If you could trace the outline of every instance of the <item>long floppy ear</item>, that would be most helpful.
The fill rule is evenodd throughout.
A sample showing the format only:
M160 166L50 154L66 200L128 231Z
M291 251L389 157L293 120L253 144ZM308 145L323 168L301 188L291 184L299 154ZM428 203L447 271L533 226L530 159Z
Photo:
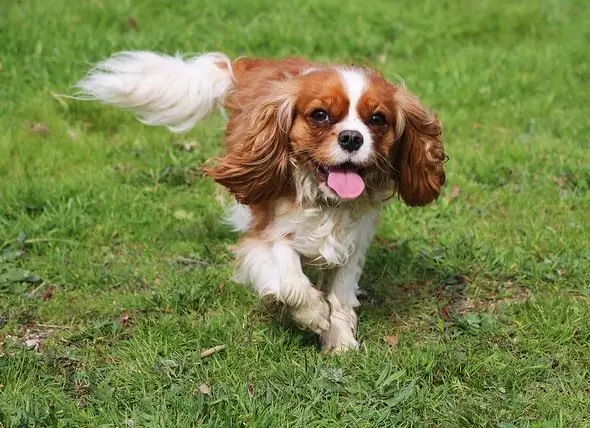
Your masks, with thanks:
M293 103L290 96L279 93L246 105L244 110L232 116L227 126L226 139L228 152L215 166L205 169L205 173L229 190L240 203L248 205L270 201L285 193L291 185L288 133L292 125Z
M446 158L442 141L442 128L439 120L423 106L416 96L401 88L397 88L394 94L397 110L396 136L400 136L394 145L392 162L396 173L398 193L408 206L421 206L426 205L438 198L441 188L445 181L445 173L443 167Z

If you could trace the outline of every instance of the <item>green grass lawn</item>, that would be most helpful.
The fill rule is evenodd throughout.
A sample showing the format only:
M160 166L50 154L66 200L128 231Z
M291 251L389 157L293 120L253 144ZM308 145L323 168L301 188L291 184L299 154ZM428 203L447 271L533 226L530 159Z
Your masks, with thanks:
M306 427L423 427L590 427L590 56L590 2L569 0L372 2L246 0L242 1L2 0L0 14L0 427L170 427L201 426ZM146 49L167 52L225 51L231 55L285 56L300 55L319 60L352 61L378 66L391 80L402 81L438 113L445 127L448 184L438 202L424 209L410 209L397 202L387 208L360 284L367 290L359 316L362 350L337 357L319 354L314 336L270 318L249 290L232 282L230 247L237 237L220 222L225 198L212 182L199 176L198 165L219 152L223 121L212 118L184 136L144 126L128 114L101 105L60 98L98 60L123 49ZM203 349L226 344L224 350L201 359Z

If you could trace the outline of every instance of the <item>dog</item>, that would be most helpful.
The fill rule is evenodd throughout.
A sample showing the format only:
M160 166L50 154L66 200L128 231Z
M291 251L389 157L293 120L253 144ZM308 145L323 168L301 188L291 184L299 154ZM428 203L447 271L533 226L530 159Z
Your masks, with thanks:
M145 124L165 127L174 132L185 132L220 106L228 113L223 156L210 160L203 168L205 174L227 189L235 201L227 214L227 220L241 236L235 250L237 281L251 285L266 306L278 305L288 311L296 324L319 335L322 351L338 353L359 347L356 335L359 282L368 248L374 236L380 209L396 196L409 206L424 206L436 200L445 181L444 165L446 157L443 145L441 122L411 92L386 80L378 71L364 67L319 63L300 58L268 59L244 57L233 59L222 53L209 53L190 58L143 51L118 53L99 63L77 85L80 99L100 101L132 112ZM303 270L309 267L319 269L325 279L323 286L313 284Z

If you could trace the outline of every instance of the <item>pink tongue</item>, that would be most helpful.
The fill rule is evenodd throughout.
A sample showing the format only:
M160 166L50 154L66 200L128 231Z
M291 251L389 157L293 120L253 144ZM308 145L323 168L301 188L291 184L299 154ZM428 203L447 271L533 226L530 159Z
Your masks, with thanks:
M357 172L350 170L339 170L335 169L328 172L327 184L341 199L354 199L361 195L365 189L365 185L363 180Z

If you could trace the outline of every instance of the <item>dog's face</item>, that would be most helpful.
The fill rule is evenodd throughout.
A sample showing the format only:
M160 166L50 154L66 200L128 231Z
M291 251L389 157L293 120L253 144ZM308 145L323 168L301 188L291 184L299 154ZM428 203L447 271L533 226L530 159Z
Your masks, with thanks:
M298 84L302 89L298 91L293 110L294 120L289 136L293 158L298 166L315 176L320 191L327 199L354 200L372 191L387 187L393 188L393 174L391 162L391 153L396 137L398 121L394 96L394 87L380 77L359 69L334 69L312 70L299 78Z
M271 82L248 97L250 106L242 106L242 113L233 116L230 120L228 136L230 152L212 172L213 177L228 188L242 202L248 204L268 201L281 195L286 189L293 188L293 175L296 170L312 177L318 193L328 200L347 201L365 198L384 190L397 190L407 205L425 205L437 198L445 178L443 169L444 153L442 144L440 123L412 94L388 82L375 72L353 67L307 67L295 73L290 72L280 80ZM242 94L249 90L246 82Z

